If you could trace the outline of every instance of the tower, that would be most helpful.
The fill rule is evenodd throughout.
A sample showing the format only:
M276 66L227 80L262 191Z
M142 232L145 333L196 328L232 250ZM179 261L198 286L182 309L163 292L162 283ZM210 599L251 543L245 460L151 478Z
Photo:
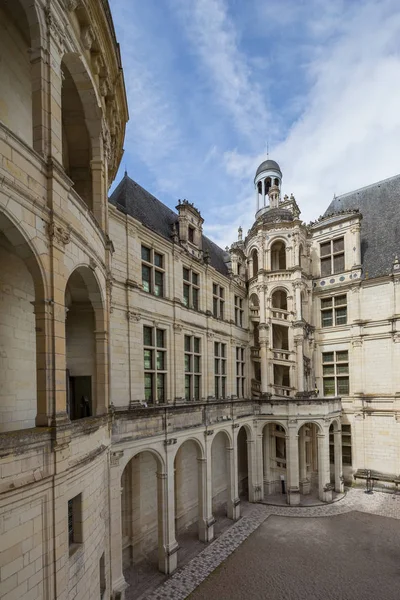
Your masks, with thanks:
M254 181L256 193L256 219L268 208L277 208L279 203L282 178L282 173L278 163L270 159L268 159L261 163L256 172Z

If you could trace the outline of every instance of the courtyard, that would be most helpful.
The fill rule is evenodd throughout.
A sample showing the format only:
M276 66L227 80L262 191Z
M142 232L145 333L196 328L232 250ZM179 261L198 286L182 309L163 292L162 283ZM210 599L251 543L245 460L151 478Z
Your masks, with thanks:
M283 600L335 600L339 598L346 600L371 599L394 600L399 598L400 571L400 496L377 492L370 496L357 489L349 491L344 499L333 504L310 507L284 507L256 505L241 519L196 557L147 597L152 600L175 599L205 600L212 597L232 600L245 598Z

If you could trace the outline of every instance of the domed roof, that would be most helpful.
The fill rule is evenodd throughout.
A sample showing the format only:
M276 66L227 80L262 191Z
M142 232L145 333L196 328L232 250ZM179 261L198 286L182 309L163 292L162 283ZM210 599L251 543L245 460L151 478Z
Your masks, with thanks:
M257 177L259 173L260 173L267 170L273 170L278 172L282 177L282 174L279 166L277 162L273 160L269 159L267 159L261 163L256 172L255 178Z

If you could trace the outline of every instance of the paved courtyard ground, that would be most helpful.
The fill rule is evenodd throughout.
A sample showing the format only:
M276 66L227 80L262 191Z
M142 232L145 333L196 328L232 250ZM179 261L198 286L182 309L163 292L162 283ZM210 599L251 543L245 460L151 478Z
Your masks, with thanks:
M342 500L329 505L299 507L251 505L244 517L234 524L186 565L178 570L155 590L143 596L147 600L198 600L214 597L222 599L321 600L400 600L400 495L377 492L370 496L357 489L351 489Z
M400 521L360 512L351 512L337 516L313 518L271 516L219 567L189 596L190 600L208 600L212 598L235 600L249 599L294 600L400 600Z

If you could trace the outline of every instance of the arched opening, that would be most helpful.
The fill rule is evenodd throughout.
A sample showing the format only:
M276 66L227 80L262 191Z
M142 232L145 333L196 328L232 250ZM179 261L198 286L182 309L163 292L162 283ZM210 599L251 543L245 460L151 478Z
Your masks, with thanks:
M286 494L286 472L287 460L286 437L286 431L282 425L275 423L269 423L264 426L263 433L263 465L264 487L264 497L270 496Z
M249 297L249 301L250 317L258 319L259 317L259 300L258 296L254 293Z
M274 181L275 186L279 187L279 179L277 178L275 178Z
M71 420L103 414L106 409L106 358L105 321L100 289L92 271L86 267L79 267L70 275L66 288L65 297L66 319L65 329L66 351L67 411Z
M265 194L267 195L271 186L271 178L269 177L268 176L265 180Z
M125 579L129 585L133 587L139 596L142 586L147 587L149 572L154 574L163 560L162 549L162 530L163 522L160 516L165 507L160 505L160 499L162 495L158 493L159 487L163 482L161 478L156 476L162 472L160 461L150 451L143 451L134 456L127 464L122 474L121 483L122 490L121 499L121 515L123 570Z
M284 290L279 289L274 291L271 297L271 302L272 308L275 308L280 310L287 311L288 310L287 297L287 292Z
M227 435L224 431L220 431L215 436L212 442L211 450L212 478L212 511L214 518L218 521L227 516L229 489L229 468L227 455L229 444L229 439Z
M286 247L283 241L277 241L272 244L271 249L271 270L286 270Z
M273 349L289 351L289 339L288 335L289 329L285 326L274 324L272 326Z
M245 427L241 427L238 434L237 441L237 457L238 479L238 489L239 497L248 500L249 498L249 482L248 461L247 432Z
M252 276L255 277L258 273L259 266L258 263L258 253L256 249L254 249L251 254L252 262Z
M75 80L64 58L61 64L62 74L61 104L62 114L62 154L63 166L67 174L73 182L75 191L84 201L91 210L93 210L91 163L92 156L91 141L86 121L84 108L82 102Z
M176 536L180 549L178 552L178 563L182 565L182 559L187 556L187 548L194 539L201 537L199 518L201 485L201 465L199 461L201 457L201 452L198 444L192 440L188 440L181 445L178 450L175 459L175 526Z
M44 326L41 320L42 313L39 308L35 311L35 307L40 303L41 309L45 308L43 304L44 292L42 276L36 257L21 233L4 214L0 213L0 394L0 432L18 430L34 427L37 415L41 412L47 415L46 392L42 385L45 368L38 360L38 345L43 360L44 346L41 342L44 335Z
M290 396L291 392L290 369L291 367L279 364L274 364L273 367L274 382L274 386L275 394L279 396Z
M318 438L317 440L318 428L314 423L305 423L299 430L298 436L299 452L299 477L300 493L304 495L312 494L318 496L319 481L318 480Z
M31 147L33 143L32 79L30 57L30 50L32 46L30 30L27 15L19 0L0 0L0 87L1 91L0 114L0 120L15 134Z

